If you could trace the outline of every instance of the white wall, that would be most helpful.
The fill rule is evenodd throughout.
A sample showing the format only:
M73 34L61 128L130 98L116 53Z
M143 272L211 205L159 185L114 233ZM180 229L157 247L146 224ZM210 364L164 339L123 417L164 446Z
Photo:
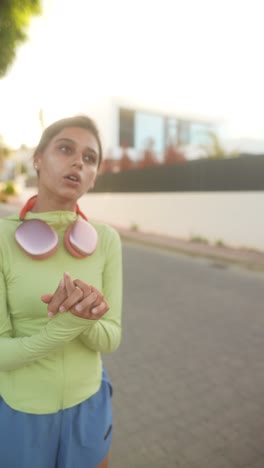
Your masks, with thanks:
M141 231L159 233L185 239L197 236L205 237L211 244L219 240L230 246L254 248L264 250L264 221L262 213L264 205L264 192L242 192L174 193L129 194L124 193L108 194L87 194L80 200L80 207L92 218L128 228L136 224Z
M188 240L192 237L198 236L206 238L211 244L219 240L230 246L239 247L246 247L254 249L264 250L264 219L263 215L264 199L264 192L211 192L201 193L197 192L187 193L174 193L152 193L148 194L136 193L119 193L111 194L105 193L84 195L79 202L81 209L92 219L109 223L120 227L129 228L135 223L141 231L159 233ZM26 189L22 195L24 201L36 192L36 189Z

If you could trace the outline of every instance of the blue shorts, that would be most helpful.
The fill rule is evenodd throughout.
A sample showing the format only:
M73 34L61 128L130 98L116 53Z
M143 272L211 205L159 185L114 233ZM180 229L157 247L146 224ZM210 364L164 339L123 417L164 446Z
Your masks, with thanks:
M103 371L102 383L98 392L82 403L71 408L51 414L39 415L23 413L12 409L0 398L0 468L95 468L106 456L110 448L112 437L112 389L110 381L105 371Z

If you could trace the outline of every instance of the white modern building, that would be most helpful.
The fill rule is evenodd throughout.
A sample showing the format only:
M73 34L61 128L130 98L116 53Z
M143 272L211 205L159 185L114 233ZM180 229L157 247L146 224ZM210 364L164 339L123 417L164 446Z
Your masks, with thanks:
M210 132L221 135L225 124L223 119L213 116L201 116L190 114L177 112L177 109L161 107L155 107L155 103L152 104L126 100L125 98L103 98L87 111L97 122L102 135L105 155L115 158L119 158L123 147L127 148L131 156L137 159L150 143L158 157L161 157L168 145L171 144L175 145L182 149L186 155L187 159L191 159L203 156L204 154L203 146L209 145L211 141Z

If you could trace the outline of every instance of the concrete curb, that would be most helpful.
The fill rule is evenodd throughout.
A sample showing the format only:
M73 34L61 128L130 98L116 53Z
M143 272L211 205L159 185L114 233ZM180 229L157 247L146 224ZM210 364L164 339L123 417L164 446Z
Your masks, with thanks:
M130 231L118 226L112 226L116 228L120 235L122 240L129 242L138 243L145 245L164 249L187 255L207 258L224 263L235 264L254 271L264 271L264 252L244 249L237 249L225 246L219 246L219 247L196 242L191 242L183 240L151 233L139 232Z

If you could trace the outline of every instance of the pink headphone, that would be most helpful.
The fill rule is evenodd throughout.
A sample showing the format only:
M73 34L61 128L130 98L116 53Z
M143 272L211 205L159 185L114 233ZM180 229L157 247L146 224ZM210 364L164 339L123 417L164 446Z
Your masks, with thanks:
M20 219L22 222L16 230L15 234L15 238L18 244L31 258L39 260L48 258L57 250L59 241L57 233L44 221L37 219L25 220L26 213L33 208L37 200L37 196L32 196L27 202L20 212ZM77 203L74 211L82 217L69 225L64 237L64 242L65 246L71 255L77 258L84 258L94 253L97 243L97 231L88 221L86 217L81 211Z

